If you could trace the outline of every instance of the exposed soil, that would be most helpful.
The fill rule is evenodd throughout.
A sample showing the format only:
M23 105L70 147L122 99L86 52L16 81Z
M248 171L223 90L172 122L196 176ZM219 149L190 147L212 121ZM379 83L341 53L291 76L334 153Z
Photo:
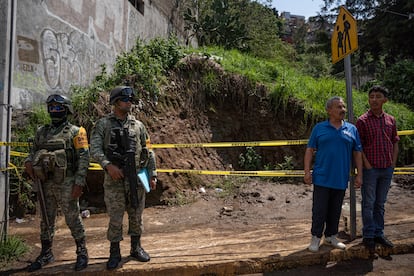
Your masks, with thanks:
M136 115L148 128L153 144L162 144L284 140L307 139L311 128L309 121L304 120L304 114L299 104L290 101L284 108L274 108L275 104L268 96L264 88L259 85L253 85L241 77L224 73L220 67L209 59L190 57L179 71L171 73L169 84L163 90L157 104L143 100L137 106ZM146 231L153 233L176 232L200 226L218 229L230 229L236 233L242 233L248 229L259 229L261 225L276 224L287 224L301 220L308 224L311 216L312 187L303 185L301 178L272 178L198 175L194 174L160 173L157 190L148 194L144 218ZM169 169L212 170L242 170L238 163L239 155L246 152L244 147L226 148L195 148L155 149L158 168ZM88 190L81 200L82 207L90 209L92 216L85 219L87 233L100 233L101 238L96 235L87 237L93 241L87 244L92 252L98 252L103 256L107 256L107 247L100 251L99 246L106 242L104 235L107 225L103 195L101 171L90 171L88 177ZM395 176L386 208L388 216L401 219L412 219L414 215L411 206L414 193L414 176ZM305 145L280 147L255 147L256 152L262 157L262 165L284 163L287 156L292 156L294 169L303 169L303 156ZM31 246L38 244L38 217L26 215L26 222L18 224L11 220L10 232L23 236ZM203 70L216 73L218 85L221 89L219 93L213 93L201 80ZM60 238L58 242L59 248L72 248L74 243L67 232L65 238ZM40 250L36 246L20 263L34 259ZM99 112L107 112L106 97L102 95ZM60 217L61 231L68 231ZM69 252L65 259L74 259L74 252ZM341 220L342 230L344 226Z
M208 187L205 192L194 190L191 194L192 202L181 206L158 205L146 208L144 212L145 232L143 236L143 245L154 258L149 267L165 265L164 255L172 257L178 254L175 258L168 260L170 266L176 261L178 265L185 266L185 262L180 263L178 255L190 262L197 262L201 256L205 262L205 257L221 259L216 244L231 244L230 252L220 252L229 260L251 253L247 244L247 239L259 242L262 236L267 237L272 231L274 238L264 243L264 247L257 252L257 259L272 254L272 243L284 242L276 248L280 248L287 252L304 252L309 241L312 195L312 187L301 184L282 184L257 178L231 179L237 183L237 189L229 196L225 196L223 191ZM401 240L401 235L409 235L409 229L399 234L394 227L403 224L411 228L413 224L414 210L407 207L414 195L414 191L406 189L393 182L386 207L386 225L387 233L392 240ZM87 236L87 244L91 265L88 271L105 271L105 264L109 250L109 244L105 235L109 219L105 213L99 213L84 219ZM39 217L27 214L23 223L10 222L10 234L17 235L23 238L31 248L30 252L15 262L9 264L0 271L25 275L23 270L40 252L39 235ZM54 250L57 261L42 272L52 274L72 271L75 258L75 245L61 215L57 222L58 227L54 241ZM399 276L413 270L405 259L395 258L391 262L375 264L387 267ZM124 216L124 240L122 244L122 255L126 257L129 253L129 238L127 234L127 220ZM360 270L365 272L374 271L368 275L381 275L379 270L373 270L372 265L370 270L364 264L364 268L346 269L351 275L365 275L365 274L351 274ZM341 219L339 236L346 241L350 230L346 231L345 220ZM133 262L126 266L130 269L137 268L146 271L142 265ZM328 271L319 266L307 271ZM204 251L193 256L198 247ZM356 193L359 202L360 195L357 189ZM316 273L311 275L333 275ZM349 202L348 194L344 202ZM360 238L360 228L356 236ZM216 275L228 275L220 273Z

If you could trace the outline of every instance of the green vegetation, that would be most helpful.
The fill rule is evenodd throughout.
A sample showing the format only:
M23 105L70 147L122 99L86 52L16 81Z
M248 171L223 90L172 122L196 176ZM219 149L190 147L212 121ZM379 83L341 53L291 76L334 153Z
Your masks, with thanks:
M234 196L238 191L243 184L248 182L248 178L247 177L235 176L226 176L222 178L218 178L217 182L214 183L210 185L207 185L207 188L213 188L219 197L222 198L234 197Z
M196 199L194 195L188 194L185 193L185 191L177 190L175 193L173 198L166 198L165 200L168 206L182 206L187 205L191 203L195 202Z
M313 124L326 118L325 103L327 99L335 95L340 96L347 100L345 80L339 80L332 77L327 77L315 78L305 74L300 69L300 62L289 62L289 57L284 60L279 56L277 61L273 60L259 58L233 50L229 51L219 47L202 47L203 54L216 57L217 62L221 64L226 71L246 76L250 81L254 83L258 82L264 84L270 92L269 96L273 98L276 108L280 108L285 109L289 100L296 100L302 107L305 112L305 122L309 119ZM393 102L392 100L384 105L384 110L389 113L394 115L397 121L398 130L414 130L414 112L405 104ZM353 90L352 95L352 103L353 107L354 121L369 108L367 91L371 86L365 86L364 91ZM401 153L399 157L402 163L407 159L412 159L408 156L413 153L407 149L414 149L414 136L403 136L400 143Z
M23 166L24 158L17 156L11 156L10 163L13 164L13 169L9 171L10 179L10 196L13 200L10 205L10 212L11 214L20 218L24 216L27 210L35 207L31 197L32 193L32 184L23 175ZM13 136L18 137L17 141L22 142L28 142L33 138L38 126L45 124L50 123L50 118L45 107L46 106L34 106L32 112L30 112L28 122L23 129L17 129L13 130ZM28 152L28 147L19 146L13 148L14 151L21 152Z
M390 98L395 101L402 103L406 103L413 111L414 109L414 61L410 60L401 60L392 65L384 74L384 85L387 87L395 87L399 91L391 91Z
M251 82L249 94L256 94L255 87L259 83L266 87L275 109L286 110L289 102L297 102L297 109L303 109L304 113L303 123L299 128L310 128L314 124L326 118L325 103L328 98L335 95L347 98L345 80L330 76L343 70L338 63L332 66L329 61L329 36L321 29L314 44L308 44L303 41L305 35L303 27L295 37L293 46L281 41L282 31L282 21L275 10L270 8L271 1L266 0L264 4L248 0L207 0L205 1L186 1L189 6L184 15L188 29L197 37L201 46L197 49L184 48L178 45L176 38L164 39L160 38L154 39L145 44L142 40L138 40L132 49L119 55L116 60L112 72L108 73L106 65L102 65L100 74L86 87L72 87L72 96L75 112L73 121L89 130L99 116L98 103L106 103L108 99L102 99L109 90L116 85L129 85L135 88L142 100L156 102L162 91L162 87L167 81L169 71L181 65L180 60L186 54L198 53L202 56L213 59L222 66L225 71L243 76ZM391 92L391 101L384 106L385 110L396 117L399 130L414 130L414 115L413 108L414 64L409 53L404 52L404 46L399 43L398 54L393 55L388 43L381 43L381 49L369 49L370 43L361 46L361 51L354 54L353 59L360 61L359 66L375 65L375 80L366 84L359 90L353 90L352 97L354 120L368 109L367 91L372 83L385 85ZM206 69L200 77L202 92L210 98L220 97L222 80L214 70ZM15 134L19 141L24 141L33 136L37 125L43 124L49 120L44 107L35 110L31 118L29 127ZM258 169L262 166L260 156L251 148L240 156L240 166L248 170ZM400 161L411 160L414 147L414 136L402 136ZM372 23L380 17L366 23L367 34L372 32ZM11 190L18 191L27 186L20 184ZM215 103L210 103L208 110L216 111ZM389 26L395 25L391 20L387 20ZM367 7L370 1L361 0ZM389 4L382 1L381 5L385 7ZM287 165L291 162L285 159Z
M0 243L0 267L4 267L7 263L17 259L22 256L27 252L29 251L29 247L18 237L14 236L7 236L5 240L1 240Z
M328 98L332 96L337 95L346 99L346 86L344 80L338 80L332 77L315 78L302 73L297 63L289 63L286 59L283 61L274 61L266 59L257 58L247 54L234 50L229 51L218 47L206 47L202 48L204 55L220 57L216 59L223 67L226 71L246 76L253 82L260 82L267 86L270 92L270 96L274 98L283 108L289 99L297 99L302 105L307 117L312 118L314 122L321 120L326 118L325 103ZM385 110L395 115L400 130L413 129L414 125L414 113L404 104L390 102L384 106ZM353 90L352 100L353 104L354 116L358 117L368 109L368 99L366 91Z
M99 116L94 105L99 99L100 93L108 91L117 85L128 85L134 87L139 97L154 101L159 97L159 89L166 77L168 70L175 66L183 55L175 37L168 39L156 38L145 44L142 40L138 39L135 45L130 51L122 53L117 57L114 66L113 73L108 74L106 65L102 65L100 74L96 76L90 85L86 87L76 86L72 87L72 100L76 113L73 119L88 130Z
M258 2L249 0L207 0L203 1L187 1L187 8L183 14L186 24L186 29L192 33L197 39L200 46L208 46L219 45L227 49L236 49L244 52L248 52L255 56L268 57L273 57L277 48L282 44L278 36L282 24L281 20L277 17L274 10L270 8L270 1L266 1L268 5L259 4Z
M256 57L236 50L226 50L221 47L202 47L198 49L185 49L179 46L174 38L168 40L156 39L145 45L142 41L138 40L134 48L130 51L122 54L118 57L112 74L108 74L103 66L102 71L88 87L74 87L72 98L76 115L74 120L88 129L99 116L93 107L101 92L107 91L115 85L128 83L138 91L140 97L150 101L155 101L160 93L160 87L167 78L168 70L180 65L179 60L185 54L191 54L195 52L208 57L213 57L228 72L242 75L249 79L253 84L260 83L266 86L276 108L284 110L290 100L295 100L304 111L304 123L309 121L313 124L326 118L325 103L328 98L335 95L341 96L346 99L346 90L345 81L326 76L317 78L304 74L300 61L293 62L291 58L291 51L287 45L279 54L275 54L276 58L268 59ZM399 130L414 130L414 113L404 104L395 103L391 101L383 108L388 112L396 117ZM353 90L352 99L354 120L368 109L368 99L366 91ZM206 71L202 78L205 88L205 93L211 96L220 95L219 78L211 71ZM404 136L401 142L402 151L414 147L414 139L410 136ZM47 120L44 109L38 109L34 114L32 124ZM19 140L25 139L30 136L26 133L19 133ZM24 131L34 133L33 127ZM153 76L148 79L144 76ZM248 91L253 94L256 91Z
M241 168L252 171L255 170L260 170L262 167L261 160L261 156L257 153L253 147L246 147L246 152L239 155L239 164Z

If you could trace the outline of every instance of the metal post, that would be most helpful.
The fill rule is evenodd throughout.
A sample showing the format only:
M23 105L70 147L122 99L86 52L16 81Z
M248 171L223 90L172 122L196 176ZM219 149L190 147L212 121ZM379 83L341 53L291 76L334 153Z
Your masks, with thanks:
M348 120L350 123L354 123L353 105L352 96L352 71L350 54L344 57L344 65L346 81L347 108L348 114ZM354 176L351 176L350 181L350 188L349 186L350 194L350 237L353 241L356 237L356 196L354 184ZM354 170L355 166L354 162L352 160L352 170Z

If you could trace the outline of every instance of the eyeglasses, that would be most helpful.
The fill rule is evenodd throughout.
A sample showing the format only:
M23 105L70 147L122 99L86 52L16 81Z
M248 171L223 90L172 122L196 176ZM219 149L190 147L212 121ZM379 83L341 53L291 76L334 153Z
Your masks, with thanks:
M54 104L56 105L48 105L48 110L49 114L51 112L61 112L65 111L65 107L64 106L59 104Z
M49 104L53 102L61 103L62 104L66 102L66 99L60 95L57 94L53 94L51 95L47 98L46 103Z
M127 102L131 101L131 103L133 98L131 97L125 97L118 99L123 102Z

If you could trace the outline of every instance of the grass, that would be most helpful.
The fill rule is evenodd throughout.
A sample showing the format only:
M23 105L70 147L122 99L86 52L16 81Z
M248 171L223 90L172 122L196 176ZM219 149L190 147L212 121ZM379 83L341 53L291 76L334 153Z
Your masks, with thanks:
M235 50L226 50L216 47L208 47L200 50L207 55L219 57L218 61L226 71L246 76L251 82L259 82L265 85L269 90L272 97L276 99L284 106L291 97L299 101L302 105L307 117L312 119L315 122L326 117L325 104L326 100L333 96L340 96L347 100L347 96L345 80L339 80L332 77L314 78L304 74L297 69L300 64L296 63L288 62L288 60L283 61L280 57L276 60L266 60L253 57ZM414 129L414 113L405 104L395 103L391 101L384 105L384 110L396 117L398 130L410 130ZM353 112L355 119L362 114L368 109L368 97L366 92L353 89L352 96Z
M27 246L23 240L16 236L7 236L5 240L0 241L0 267L4 267L10 262L17 259L22 256L29 251L29 247Z

